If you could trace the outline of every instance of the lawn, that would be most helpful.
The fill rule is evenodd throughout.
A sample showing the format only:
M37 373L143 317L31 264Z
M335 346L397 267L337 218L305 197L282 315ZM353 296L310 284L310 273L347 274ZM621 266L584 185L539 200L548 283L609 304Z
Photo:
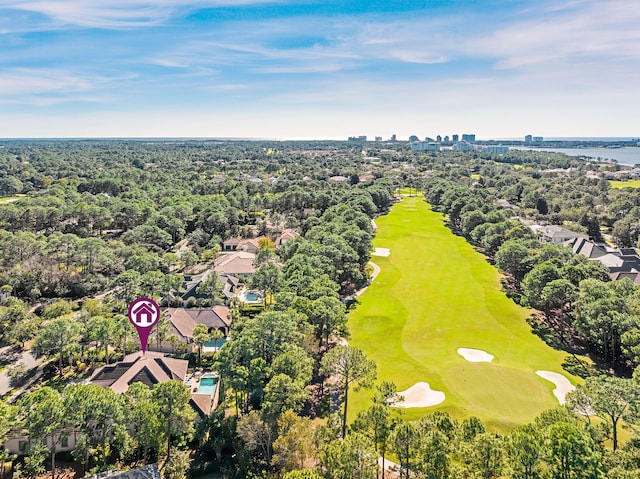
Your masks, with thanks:
M14 196L0 196L0 204L14 202L24 197L26 197L26 195L16 195Z
M612 188L620 189L625 188L640 188L640 180L634 180L620 181L611 180L610 179L609 184Z
M531 420L542 411L559 405L551 390L556 386L534 374L538 370L547 370L565 374L573 383L577 381L560 367L567 354L553 349L532 333L526 319L532 312L517 305L502 293L499 272L461 237L454 235L446 226L442 215L432 211L421 197L409 197L394 206L389 214L376 220L378 232L374 240L374 247L390 248L391 256L371 258L381 269L379 276L359 299L360 304L349 314L350 344L364 350L378 364L378 379L394 381L401 391L419 381L428 382L433 389L444 391L447 398L440 405L428 408L404 409L406 419L417 419L437 409L448 411L457 419L477 415L492 428L503 431ZM469 363L456 353L459 347L482 349L496 356L492 363ZM371 392L361 391L351 396L350 417L369 406Z

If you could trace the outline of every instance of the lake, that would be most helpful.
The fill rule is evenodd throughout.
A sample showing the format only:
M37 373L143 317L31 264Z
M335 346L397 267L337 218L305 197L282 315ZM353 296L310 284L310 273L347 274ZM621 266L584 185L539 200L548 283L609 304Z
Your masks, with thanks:
M545 151L563 153L570 156L584 156L599 160L616 160L619 164L630 165L640 164L640 148L635 147L623 148L543 148L521 147L511 147L514 149L538 151Z

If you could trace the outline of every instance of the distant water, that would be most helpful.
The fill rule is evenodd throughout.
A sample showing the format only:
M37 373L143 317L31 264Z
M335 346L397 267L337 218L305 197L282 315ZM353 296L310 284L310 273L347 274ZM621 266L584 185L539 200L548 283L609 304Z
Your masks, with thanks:
M520 147L514 147L514 149L530 150L535 151L545 151L563 153L570 156L574 156L587 157L594 160L604 161L607 160L616 160L619 164L630 165L640 164L640 148L635 147L623 148L542 148Z

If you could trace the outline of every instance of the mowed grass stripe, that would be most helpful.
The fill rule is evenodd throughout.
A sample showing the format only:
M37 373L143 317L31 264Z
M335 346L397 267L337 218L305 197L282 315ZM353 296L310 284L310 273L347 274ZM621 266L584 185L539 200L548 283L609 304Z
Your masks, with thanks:
M614 180L609 180L608 182L610 186L611 187L616 189L629 188L636 188L634 189L640 188L640 180L628 180L624 181Z
M560 368L567 353L554 350L533 334L525 319L532 312L517 305L502 293L499 273L461 237L454 235L445 225L443 215L432 211L422 198L409 197L394 206L389 214L376 220L378 232L374 240L374 247L391 248L390 257L373 257L373 261L380 266L381 272L375 281L359 299L360 303L349 315L350 343L364 350L378 365L378 379L394 381L401 391L420 381L428 381L433 389L445 391L446 401L437 407L405 410L405 416L410 419L417 419L436 409L447 410L460 419L475 414L496 429L503 430L529 421L542 411L557 406L552 384L535 375L535 370L548 370L562 373L576 381ZM493 363L469 363L456 353L459 347L482 349L496 356ZM368 406L371 393L362 391L352 396L351 417Z

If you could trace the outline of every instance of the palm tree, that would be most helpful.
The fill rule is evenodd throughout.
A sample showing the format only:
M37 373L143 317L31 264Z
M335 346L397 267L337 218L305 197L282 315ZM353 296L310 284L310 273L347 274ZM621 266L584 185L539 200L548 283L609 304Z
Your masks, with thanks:
M225 335L222 331L218 329L214 329L211 333L210 336L211 338L214 342L214 346L217 350L217 341L225 337Z
M206 326L203 324L199 324L194 327L193 333L194 341L198 348L198 365L201 366L201 355L202 349L205 343L211 339L211 336L208 331Z

